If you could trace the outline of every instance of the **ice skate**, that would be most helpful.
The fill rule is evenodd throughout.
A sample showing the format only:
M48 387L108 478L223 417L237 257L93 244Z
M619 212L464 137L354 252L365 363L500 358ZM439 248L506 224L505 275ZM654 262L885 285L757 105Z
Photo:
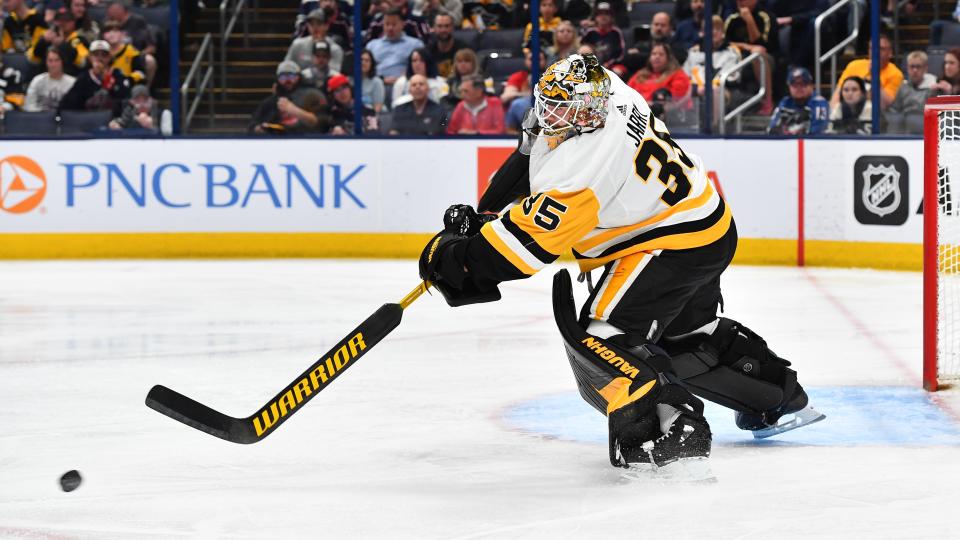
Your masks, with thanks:
M618 445L616 449L625 465L621 477L632 480L651 480L665 482L715 482L716 478L711 469L708 458L710 454L712 437L709 426L704 419L694 417L692 413L664 404L657 404L657 414L660 419L660 430L663 434L655 440L648 440L634 448L622 448Z
M736 412L736 424L742 429L751 431L756 439L766 438L802 427L826 419L825 415L808 405L808 396L798 383L792 399L777 409L760 414Z

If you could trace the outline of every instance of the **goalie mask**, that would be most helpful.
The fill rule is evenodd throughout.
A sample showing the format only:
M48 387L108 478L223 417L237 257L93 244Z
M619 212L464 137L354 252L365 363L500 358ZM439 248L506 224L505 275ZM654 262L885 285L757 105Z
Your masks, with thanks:
M603 126L606 118L611 83L609 77L600 65L598 59L592 54L573 54L564 59L559 60L547 68L534 89L535 103L535 114L544 134L549 135L565 134L572 129L578 132L584 128L598 128Z

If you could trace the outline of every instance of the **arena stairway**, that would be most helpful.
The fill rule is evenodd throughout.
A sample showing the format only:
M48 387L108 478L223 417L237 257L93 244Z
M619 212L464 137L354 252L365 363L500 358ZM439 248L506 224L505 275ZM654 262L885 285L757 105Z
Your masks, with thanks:
M239 20L227 43L227 85L222 85L220 79L220 34L219 11L215 6L201 10L195 18L192 27L185 33L181 46L180 77L186 77L199 46L207 32L212 32L215 44L214 59L215 74L214 78L215 116L211 125L205 102L200 105L190 127L190 134L231 134L244 133L254 110L261 101L270 94L278 63L282 61L291 42L299 2L295 0L276 0L268 4L272 7L262 7L255 11L249 9L249 48L244 45L242 24ZM160 96L169 101L169 91L165 90ZM209 65L203 60L201 69ZM218 5L207 1L208 5Z

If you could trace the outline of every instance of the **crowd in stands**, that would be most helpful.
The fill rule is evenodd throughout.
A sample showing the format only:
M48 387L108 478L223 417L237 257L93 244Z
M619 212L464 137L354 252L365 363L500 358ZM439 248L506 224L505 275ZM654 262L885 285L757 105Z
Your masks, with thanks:
M164 31L148 23L135 9L154 8L163 3L158 0L139 0L132 4L117 0L3 0L0 18L0 114L10 111L39 112L102 111L102 128L155 132L159 129L157 105L150 90L156 79L159 64L157 58L166 52Z
M828 97L824 88L813 88L814 18L836 2L829 0L716 0L714 13L705 13L703 0L650 1L644 0L540 0L540 69L574 52L590 52L648 100L655 112L666 117L667 124L699 129L705 97L726 99L728 110L766 89L750 113L769 119L768 133L793 135L823 133L866 134L871 132L869 43L862 38L847 48L846 57L865 56L848 62ZM364 132L411 135L515 133L532 101L530 78L533 27L527 4L514 0L371 0L363 4L362 91ZM354 133L354 115L343 110L353 100L352 85L352 6L338 0L303 0L286 60L296 62L300 72L295 88L280 83L287 61L280 65L276 90L258 109L249 130L260 133L268 125L286 126L271 133ZM960 91L959 49L946 52L942 66L929 66L925 51L904 51L907 78L893 61L893 43L885 34L880 40L882 122L885 132L918 133L925 98ZM869 35L868 2L859 0L862 9L856 21L851 10L826 24L825 45L830 48L859 24L861 35ZM705 81L704 29L708 27L712 47L713 81ZM755 52L760 61L727 75L722 97L719 75ZM883 23L888 30L897 1L889 0L882 5ZM915 15L918 2L911 0L901 6L901 19ZM513 41L495 40L497 48L483 47L497 32ZM953 17L960 21L960 6Z
M354 100L362 103L361 125L365 133L416 135L513 133L532 104L531 80L533 26L527 3L519 0L362 0L360 50L354 50L353 6L344 0L302 0L285 57L278 58L273 91L251 114L250 133L351 134L355 132ZM696 131L703 124L706 98L714 100L712 126L719 124L717 101L723 99L728 111L759 94L748 113L767 122L767 133L792 135L826 133L863 134L872 132L871 84L868 1L858 0L860 17L847 7L825 24L825 50L859 27L861 36L844 51L841 76L817 89L814 84L814 19L837 0L714 0L714 13L705 13L704 0L539 0L539 69L574 52L589 52L641 94L674 130ZM157 0L47 0L2 0L2 52L0 68L0 102L5 110L111 110L118 126L134 93L149 92L163 62L163 33L135 12L162 3ZM918 0L881 2L883 34L879 40L882 133L920 133L923 104L929 96L960 93L960 4L949 20L933 21L930 37L943 49L935 54L929 49L895 51L889 35L895 9L901 22L917 15ZM713 80L706 81L704 39L708 33L712 50ZM354 89L354 55L360 55L361 88ZM729 69L754 54L757 58L745 68L728 74Z

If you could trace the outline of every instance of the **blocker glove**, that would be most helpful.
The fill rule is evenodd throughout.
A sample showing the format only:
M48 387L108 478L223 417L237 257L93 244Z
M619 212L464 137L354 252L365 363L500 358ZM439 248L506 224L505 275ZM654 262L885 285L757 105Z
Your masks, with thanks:
M484 223L497 219L497 215L479 214L469 205L453 205L447 209L444 215L444 229L432 238L422 251L419 262L419 272L422 279L432 282L435 288L441 292L450 307L496 301L502 297L496 285L482 287L473 281L463 263L463 252L469 239L478 234Z

